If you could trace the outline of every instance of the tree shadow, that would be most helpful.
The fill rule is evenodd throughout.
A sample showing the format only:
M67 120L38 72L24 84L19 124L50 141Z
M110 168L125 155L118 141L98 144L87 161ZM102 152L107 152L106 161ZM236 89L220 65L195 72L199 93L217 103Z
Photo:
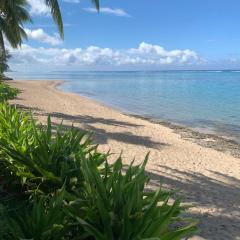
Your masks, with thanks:
M131 123L125 121L121 121L113 119L94 117L87 115L70 115L62 113L57 112L47 113L43 112L41 109L32 107L27 107L23 105L19 104L14 104L19 108L25 111L34 111L34 115L43 116L51 116L53 122L52 126L56 128L60 121L73 122L73 124L84 124L84 128L77 126L74 127L82 131L86 131L87 130L92 132L94 136L94 143L99 144L107 144L109 139L118 141L123 143L143 146L148 148L159 149L170 145L164 143L153 141L150 137L146 136L139 136L135 135L130 132L126 131L116 132L111 132L106 130L102 128L96 127L90 124L99 123L106 125L109 125L121 127L141 127L142 125ZM72 127L70 124L62 124L63 129L68 129Z
M12 104L10 105L15 106L20 109L27 112L34 112L32 111L36 112L34 111L40 112L38 114L43 111L39 108L35 107L33 107L25 106L21 104Z
M135 135L128 131L114 132L107 131L107 130L100 127L93 126L92 124L96 123L100 123L105 125L109 125L121 127L141 127L142 125L131 123L125 121L121 121L113 119L106 118L94 117L87 115L70 115L62 113L56 112L52 113L43 114L41 112L40 115L50 115L55 121L55 118L62 121L73 122L73 124L84 124L84 128L75 125L75 129L76 128L83 131L87 130L93 133L94 137L94 143L99 144L107 144L110 139L118 141L123 143L144 146L148 148L159 149L170 145L164 143L153 141L150 137L146 136L141 136ZM72 126L63 123L63 128L67 129ZM55 123L53 125L57 126L59 124Z
M240 236L240 180L211 170L207 171L210 177L202 174L190 171L186 172L164 166L158 165L158 170L152 168L148 173L151 179L151 184L154 186L158 186L162 183L171 189L178 191L178 195L183 197L185 202L193 204L193 210L189 214L194 218L200 221L199 227L201 231L201 236L207 239L212 239L216 240L223 239L233 240Z
M94 139L94 144L107 144L109 140L116 140L116 141L128 144L144 146L148 148L158 149L160 150L161 148L169 146L168 144L153 141L150 137L144 136L140 136L134 135L130 132L111 132L104 130L106 129L98 128L87 124L83 126L85 127L83 128L74 126L75 129L78 129L82 131L89 131L93 133ZM71 126L63 124L62 125L63 129L67 130L73 127ZM58 124L59 123L53 123L53 128L57 128Z
M62 113L56 112L54 112L49 114L50 116L62 119L63 120L69 120L75 122L89 124L99 123L107 125L119 126L124 127L139 127L143 125L141 125L135 124L124 121L115 120L115 119L102 118L98 117L94 117L87 115L70 115Z

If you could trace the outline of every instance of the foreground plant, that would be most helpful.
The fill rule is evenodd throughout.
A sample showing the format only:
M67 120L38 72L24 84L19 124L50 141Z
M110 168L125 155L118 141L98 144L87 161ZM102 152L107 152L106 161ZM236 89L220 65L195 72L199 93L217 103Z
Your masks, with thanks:
M0 80L0 102L1 102L13 99L18 95L19 91L18 89L10 87L8 84L4 83L3 84Z
M108 154L101 153L91 143L88 133L71 128L64 131L62 125L54 126L49 117L47 126L41 126L34 120L31 114L22 111L3 102L0 107L0 198L3 208L1 219L5 219L8 221L0 221L3 239L67 239L128 240L151 239L167 240L178 239L190 235L196 231L196 224L192 219L188 219L182 216L186 209L182 207L180 199L173 200L172 192L161 190L155 191L147 191L146 189L149 179L145 172L145 167L147 163L147 157L141 165L134 166L133 162L130 166L123 165L121 157L111 165L108 160ZM57 194L63 190L64 185L64 194Z
M114 239L130 240L145 239L156 239L167 240L180 239L185 236L187 236L196 231L196 223L189 219L180 218L180 214L186 210L181 205L180 199L175 200L172 204L168 203L172 193L160 189L155 192L146 191L145 188L149 180L145 172L145 166L147 162L147 157L142 165L134 166L132 164L128 167L123 165L120 157L113 165L109 165L106 160L105 165L101 171L94 161L90 160L89 161L83 160L82 164L84 171L83 171L85 182L84 190L86 199L83 203L80 198L70 203L68 210L70 215L75 218L79 225L84 227L89 236L99 240Z
M64 182L68 192L72 193L81 188L83 181L83 176L81 166L82 159L94 158L100 165L104 160L106 155L96 151L96 147L92 146L88 133L79 131L73 128L67 131L63 131L60 124L55 131L52 125L49 117L47 127L43 126L38 126L32 116L6 104L0 106L0 157L0 165L4 171L2 175L8 173L8 178L10 182L6 184L16 191L16 186L20 182L24 187L26 191L37 191L40 193L50 193L62 187ZM13 186L14 182L13 177L16 181L16 185Z
M52 196L42 196L39 198L35 197L32 201L27 202L23 202L13 205L0 205L0 229L4 230L0 232L0 239L8 240L19 239L49 240L56 240L63 239L63 237L67 237L68 232L69 232L66 215L63 211L63 201L65 197L65 191L64 187Z

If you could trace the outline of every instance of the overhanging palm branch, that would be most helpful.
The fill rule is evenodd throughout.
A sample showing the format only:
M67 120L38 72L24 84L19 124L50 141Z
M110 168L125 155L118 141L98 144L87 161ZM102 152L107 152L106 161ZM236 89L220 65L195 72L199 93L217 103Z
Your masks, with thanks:
M0 53L2 57L6 56L4 40L4 35L12 47L16 48L22 44L23 39L27 39L27 36L24 30L23 24L27 22L31 22L31 18L27 9L27 0L1 0L0 9ZM64 36L63 23L60 9L59 5L58 0L42 0L50 9L52 16L54 20L57 25L61 38L65 37ZM99 12L100 7L99 0L91 0Z
M98 11L100 10L100 5L99 0L92 0L92 2L95 6Z
M45 0L46 5L50 8L51 12L52 15L54 20L58 27L59 32L61 37L63 38L64 36L63 24L62 19L60 8L57 0Z
M24 30L23 25L26 22L31 21L30 15L29 14L27 10L26 11L27 4L26 0L1 0L0 9L0 51L2 62L2 63L6 63L7 57L5 56L7 56L5 48L4 37L4 35L12 47L16 48L16 47L20 46L24 38L28 38ZM0 75L2 75L3 69L6 69L2 66L1 65Z
M26 9L27 4L25 0L1 0L0 13L0 31L2 35L4 34L7 39L11 45L11 46L15 48L21 45L23 39L27 37L25 32L23 28L23 24L26 22L31 21L30 15Z
M57 24L60 35L63 39L64 36L63 25L61 14L60 8L58 2L58 0L45 0L46 5L50 8L51 13L56 24ZM95 6L98 11L99 11L100 7L99 0L92 0L92 2Z

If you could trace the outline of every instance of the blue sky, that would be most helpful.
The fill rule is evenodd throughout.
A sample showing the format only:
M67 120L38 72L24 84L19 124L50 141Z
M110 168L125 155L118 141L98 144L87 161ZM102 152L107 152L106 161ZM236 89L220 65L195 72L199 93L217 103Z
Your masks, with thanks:
M10 66L15 70L43 69L54 70L60 67L64 70L140 70L185 69L207 69L240 68L240 0L140 0L101 0L101 13L96 13L90 1L86 0L59 0L65 26L65 36L64 41L60 40L57 34L57 30L50 16L47 8L43 5L42 0L29 0L31 13L35 24L25 25L29 38L19 50L12 50L13 59Z

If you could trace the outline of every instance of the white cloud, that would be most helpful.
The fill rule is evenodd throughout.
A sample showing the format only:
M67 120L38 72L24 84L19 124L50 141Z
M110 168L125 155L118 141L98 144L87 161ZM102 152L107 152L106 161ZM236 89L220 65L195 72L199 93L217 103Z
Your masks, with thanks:
M56 34L53 36L48 35L43 29L39 28L35 30L27 29L26 27L25 31L29 39L31 39L39 41L45 43L47 43L53 46L60 45L62 42L58 35Z
M179 63L177 64L186 63L190 63L194 60L198 60L199 58L196 52L193 51L188 49L184 50L174 50L168 51L166 50L162 47L158 45L154 45L143 42L139 45L139 47L135 49L130 49L129 52L130 53L143 59L147 60L156 64L164 64Z
M80 3L80 0L63 0L63 2L70 3Z
M50 14L50 10L45 3L44 0L28 0L28 1L30 8L30 14L33 15L48 15Z
M176 50L166 51L162 46L148 44L143 42L136 48L121 50L116 50L109 48L102 48L95 46L90 46L84 49L78 48L71 49L59 48L34 48L28 45L24 44L21 49L10 49L13 57L12 63L17 64L31 64L35 65L44 64L47 66L60 66L67 67L71 66L76 68L83 67L89 67L93 69L97 66L103 66L110 69L113 67L115 68L124 67L137 67L143 69L146 67L157 67L155 68L170 66L185 66L197 64L202 61L201 60L197 53L191 50Z
M114 8L102 7L104 8L100 8L100 13L112 15L122 17L130 17L130 15L129 14L125 12L125 10L118 8ZM85 11L93 13L97 13L97 10L94 8L84 8Z

